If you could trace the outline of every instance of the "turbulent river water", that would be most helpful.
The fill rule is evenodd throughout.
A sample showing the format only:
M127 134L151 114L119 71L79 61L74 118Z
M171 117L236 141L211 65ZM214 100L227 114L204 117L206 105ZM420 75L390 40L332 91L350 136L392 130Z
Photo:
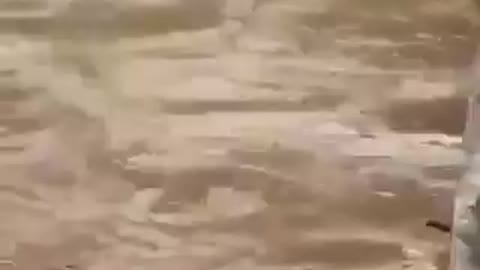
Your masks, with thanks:
M452 194L465 160L459 144L465 117L465 97L475 89L475 64L479 15L475 3L464 0L76 0L2 0L0 10L0 269L44 270L59 269L170 269L174 270L291 269L447 269L449 236L425 226L426 219L450 222Z

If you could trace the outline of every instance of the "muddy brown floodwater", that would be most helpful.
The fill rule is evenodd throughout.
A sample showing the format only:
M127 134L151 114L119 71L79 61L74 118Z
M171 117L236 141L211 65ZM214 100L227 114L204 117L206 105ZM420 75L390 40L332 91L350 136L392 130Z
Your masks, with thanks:
M474 89L476 67L472 65L476 52L479 14L474 3L464 0L127 0L3 0L0 9L0 269L42 270L63 269L93 270L126 269L216 270L319 269L447 269L449 235L425 226L428 219L450 222L454 186L462 171L464 157L459 145L465 117L465 96Z

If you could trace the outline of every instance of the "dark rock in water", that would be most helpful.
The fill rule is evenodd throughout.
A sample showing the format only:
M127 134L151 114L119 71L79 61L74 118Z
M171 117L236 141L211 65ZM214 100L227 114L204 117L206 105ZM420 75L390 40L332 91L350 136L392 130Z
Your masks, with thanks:
M462 134L465 127L467 107L467 99L462 97L449 97L447 98L441 98L426 100L417 100L403 101L393 104L389 104L383 116L388 126L394 130L401 132L414 132L421 133L438 132L453 135L458 135Z

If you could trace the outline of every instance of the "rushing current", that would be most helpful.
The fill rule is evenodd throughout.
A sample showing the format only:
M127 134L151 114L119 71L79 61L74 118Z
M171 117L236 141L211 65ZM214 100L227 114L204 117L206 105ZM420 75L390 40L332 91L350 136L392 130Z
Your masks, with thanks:
M480 13L473 1L464 0L2 0L0 10L0 269L42 270L63 269L99 270L120 269L224 270L311 269L411 269L446 270L450 251L449 235L424 225L429 219L451 224L455 187L466 166L461 140L467 113L467 97L475 91L478 69L475 63Z

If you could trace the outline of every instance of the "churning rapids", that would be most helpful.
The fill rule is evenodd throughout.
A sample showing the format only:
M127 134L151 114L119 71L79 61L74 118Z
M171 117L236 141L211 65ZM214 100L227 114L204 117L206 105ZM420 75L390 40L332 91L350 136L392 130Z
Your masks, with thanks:
M425 226L426 219L449 221L451 217L452 193L465 161L459 144L465 116L465 96L473 90L479 17L474 4L464 0L56 0L2 0L0 10L0 269L43 270L59 269L102 270L135 269L207 270L346 269L446 269L450 236Z

